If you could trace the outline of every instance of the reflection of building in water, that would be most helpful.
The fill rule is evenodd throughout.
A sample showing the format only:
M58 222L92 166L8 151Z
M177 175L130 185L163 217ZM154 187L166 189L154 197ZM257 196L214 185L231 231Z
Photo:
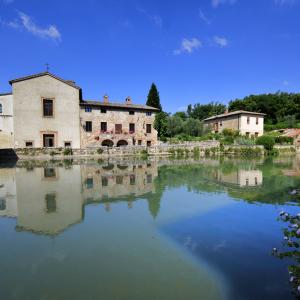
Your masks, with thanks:
M0 216L14 217L17 216L17 211L16 190L16 178L15 169L13 168L3 168L5 169L0 169Z
M97 165L73 165L67 168L54 166L30 168L22 168L0 169L0 216L12 216L17 217L17 224L16 229L20 231L30 231L41 234L56 235L71 225L80 222L83 217L84 204L95 202L103 203L106 211L111 211L110 203L116 200L120 200L127 201L128 209L133 206L132 202L139 196L145 195L145 198L149 201L150 211L152 215L158 213L159 205L157 205L151 200L154 192L154 179L157 175L157 167L151 164L131 165L116 165L110 164L105 166ZM154 204L155 208L150 209Z
M82 184L83 198L85 202L102 201L127 198L129 208L132 207L132 203L130 202L130 198L140 196L149 193L153 193L155 192L153 181L157 174L157 166L150 164L131 165L113 164L107 164L99 167L85 165L81 167L82 177Z
M263 181L263 174L261 170L249 170L240 169L229 172L231 173L224 172L221 170L217 170L214 175L217 180L224 183L235 184L236 184L242 187L253 186L257 186L262 185Z
M80 166L75 165L70 168L65 168L59 167L35 168L29 171L24 168L17 168L16 182L18 197L17 201L18 205L18 211L17 230L27 230L39 233L54 235L58 233L72 224L82 221L82 212Z

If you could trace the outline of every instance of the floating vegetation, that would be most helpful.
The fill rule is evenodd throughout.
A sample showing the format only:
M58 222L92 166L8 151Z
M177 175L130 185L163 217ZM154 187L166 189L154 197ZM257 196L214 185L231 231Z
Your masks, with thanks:
M292 287L293 291L300 300L300 248L299 250L300 244L300 212L295 216L283 211L281 211L279 217L280 220L288 224L284 230L283 245L284 249L285 250L281 251L276 248L272 250L273 255L281 259L286 258L290 258L294 263L288 267L289 275L289 281Z

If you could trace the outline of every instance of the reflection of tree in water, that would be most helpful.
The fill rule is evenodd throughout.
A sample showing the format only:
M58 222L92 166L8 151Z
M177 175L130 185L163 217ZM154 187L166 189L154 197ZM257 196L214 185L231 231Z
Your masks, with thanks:
M300 253L299 249L300 245L300 213L295 216L289 214L285 212L280 212L280 219L284 222L288 224L284 231L284 250L280 251L276 248L273 249L273 255L281 259L288 258L293 262L288 268L290 279L290 283L295 294L300 298Z

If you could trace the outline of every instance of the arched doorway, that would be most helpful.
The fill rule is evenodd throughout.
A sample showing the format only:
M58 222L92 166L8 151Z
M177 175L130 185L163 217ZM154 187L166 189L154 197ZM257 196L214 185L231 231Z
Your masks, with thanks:
M123 146L127 146L128 144L129 143L125 140L119 140L117 143L117 147Z
M112 140L107 140L109 139L102 141L101 145L104 146L109 147L113 147L114 144Z

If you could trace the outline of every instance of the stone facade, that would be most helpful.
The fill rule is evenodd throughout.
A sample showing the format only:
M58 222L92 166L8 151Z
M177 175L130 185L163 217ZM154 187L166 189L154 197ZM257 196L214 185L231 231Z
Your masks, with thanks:
M25 80L11 81L12 86L14 107L14 148L32 147L37 148L46 147L45 138L53 139L49 145L53 147L64 147L67 142L72 148L80 148L79 104L80 98L80 92L78 88L56 78L48 74L27 79ZM43 105L45 100L53 101L52 116L45 116Z
M13 146L13 131L14 133L13 124L13 98L12 94L0 94L0 142L1 148L12 148Z
M81 129L81 143L82 147L97 146L121 146L130 145L151 146L157 144L157 132L153 127L156 109L147 108L140 108L131 104L120 106L108 106L103 102L96 105L90 105L89 102L81 103L80 115ZM91 122L88 125L87 122Z
M144 105L132 104L129 96L124 103L111 103L106 96L104 102L98 101L83 101L82 96L82 90L72 81L62 79L48 72L45 72L9 81L12 86L12 94L0 94L0 149L11 148L17 149L24 148L65 148L80 149L88 147L137 145L144 146L152 146L157 144L157 133L153 126L155 115L158 109Z
M221 132L225 129L230 129L234 130L239 131L241 135L252 136L259 136L263 135L264 131L264 114L260 113L251 112L243 111L238 111L234 112L231 112L211 117L204 120L205 125L211 127L212 131L216 133Z

